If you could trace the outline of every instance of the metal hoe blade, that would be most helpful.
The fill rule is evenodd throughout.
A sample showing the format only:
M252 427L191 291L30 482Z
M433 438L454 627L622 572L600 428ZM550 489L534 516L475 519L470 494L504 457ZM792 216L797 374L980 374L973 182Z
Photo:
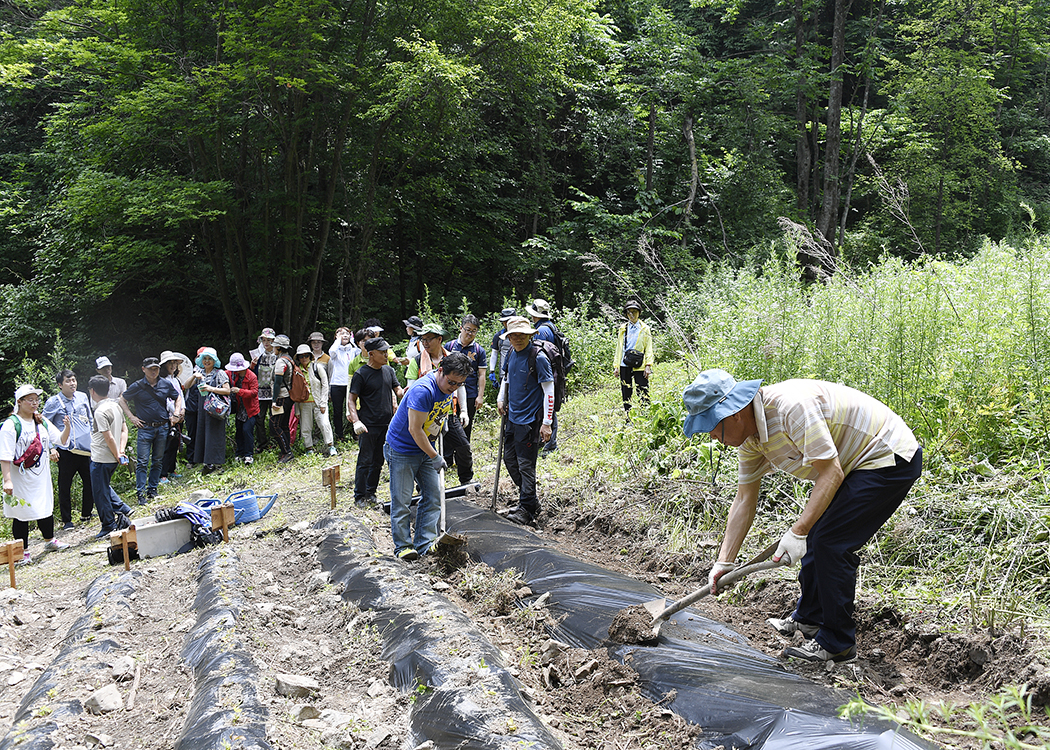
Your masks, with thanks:
M647 602L643 605L652 618L652 635L654 639L658 637L661 624L673 615L710 594L710 586L705 586L672 603L668 607L666 598L655 599ZM724 585L728 585L753 573L782 566L785 562L778 562L768 561L778 547L778 542L774 542L740 568L735 569L722 576L720 583Z

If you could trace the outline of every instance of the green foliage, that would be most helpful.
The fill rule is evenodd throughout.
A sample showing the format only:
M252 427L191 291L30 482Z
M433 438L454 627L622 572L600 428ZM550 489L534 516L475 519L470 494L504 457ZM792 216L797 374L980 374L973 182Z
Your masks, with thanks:
M58 392L58 386L55 379L57 373L64 369L72 369L74 365L67 350L60 331L54 330L54 344L46 357L40 360L33 359L24 354L16 371L12 374L12 378L18 385L30 384L46 392L41 399L41 410L45 398ZM11 408L15 407L12 402Z
M847 384L873 395L899 412L928 446L967 463L985 456L993 461L1025 453L1049 436L1046 331L1050 316L1050 242L1034 240L1022 248L988 243L971 262L955 264L934 261L911 265L890 258L860 275L839 274L825 284L808 288L798 280L791 264L774 257L756 271L713 267L699 289L665 302L702 368L723 367L739 378L761 378L771 383L794 377L813 377Z
M1039 724L1041 718L1032 704L1033 696L1027 685L1015 686L1005 687L988 701L971 703L965 706L944 702L928 703L918 700L907 701L903 710L872 706L857 698L839 709L842 717L853 719L869 715L900 725L925 737L951 745L955 742L976 741L983 747L999 746L1016 750L1041 750L1050 745L1050 729ZM1050 709L1043 709L1050 717Z

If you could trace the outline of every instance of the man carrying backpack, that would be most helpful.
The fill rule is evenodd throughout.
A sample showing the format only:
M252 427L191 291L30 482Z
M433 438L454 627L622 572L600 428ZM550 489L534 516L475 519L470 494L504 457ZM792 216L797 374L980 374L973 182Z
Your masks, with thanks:
M533 325L536 329L535 339L551 342L558 350L564 365L565 372L570 371L572 364L571 350L567 339L551 320L549 302L539 298L534 300L532 305L526 307L526 311L531 317ZM552 423L552 435L543 449L543 454L550 454L557 450L557 443L558 421L555 413Z
M519 504L507 514L508 519L520 524L533 524L540 511L536 481L536 467L540 446L551 438L555 406L555 376L550 360L543 350L544 344L533 344L533 337L537 332L524 317L512 317L506 322L507 332L503 337L512 343L506 359L506 374L502 381L497 399L499 414L507 416L504 434L504 461L509 474L519 489Z

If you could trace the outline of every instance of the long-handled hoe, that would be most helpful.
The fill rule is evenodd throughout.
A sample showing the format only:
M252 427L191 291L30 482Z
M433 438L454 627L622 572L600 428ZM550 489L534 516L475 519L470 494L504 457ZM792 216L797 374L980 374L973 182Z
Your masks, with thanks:
M659 636L661 624L673 615L710 594L710 585L706 585L667 606L667 599L662 598L650 601L642 605L652 618L650 625L651 631L647 633L643 631L644 625L639 624L632 629L614 626L610 632L615 628L626 638L620 642L650 642L656 640ZM720 586L724 587L753 573L782 566L785 562L776 562L768 560L776 550L779 542L774 542L742 566L723 575L720 579ZM627 608L619 613L614 623L623 618L625 623L631 621L631 613L636 608Z

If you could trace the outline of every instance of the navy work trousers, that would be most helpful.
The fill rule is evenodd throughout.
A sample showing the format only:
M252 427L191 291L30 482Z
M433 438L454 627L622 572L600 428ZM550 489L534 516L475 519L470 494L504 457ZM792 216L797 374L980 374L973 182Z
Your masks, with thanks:
M799 577L801 592L793 617L797 622L820 626L815 640L831 654L841 653L856 644L856 625L853 617L857 569L861 560L856 552L872 538L900 505L922 470L922 450L920 446L910 462L897 455L895 466L878 469L854 471L847 475L828 508L810 531L807 542L807 552L801 562Z

